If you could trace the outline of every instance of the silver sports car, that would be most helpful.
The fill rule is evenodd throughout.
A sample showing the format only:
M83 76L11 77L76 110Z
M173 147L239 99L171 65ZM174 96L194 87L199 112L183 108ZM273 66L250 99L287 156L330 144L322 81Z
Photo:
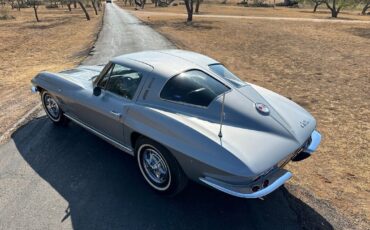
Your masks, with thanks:
M57 73L41 72L32 79L32 90L40 93L43 106L51 121L59 125L71 120L129 154L135 157L139 169L148 185L161 194L176 194L184 188L188 179L201 183L234 196L245 198L261 198L275 190L291 178L292 174L283 167L289 162L305 159L315 151L321 140L321 134L315 130L316 121L308 112L292 101L267 89L242 81L216 60L197 53L181 50L143 51L113 58L106 66L82 66Z

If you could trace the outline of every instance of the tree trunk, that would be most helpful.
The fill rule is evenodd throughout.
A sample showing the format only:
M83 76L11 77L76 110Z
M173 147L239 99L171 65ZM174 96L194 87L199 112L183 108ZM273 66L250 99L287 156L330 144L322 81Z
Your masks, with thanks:
M361 14L364 15L366 15L366 11L370 8L370 2L368 2L364 7Z
M71 2L67 3L68 10L71 12L71 3L69 3Z
M20 1L17 1L17 8L19 12L20 10Z
M193 14L193 0L184 0L187 11L188 16L187 18L187 22L192 22Z
M334 8L333 7L332 13L332 17L337 18L338 15L341 9L341 8L336 9Z
M338 14L337 11L333 10L332 11L332 16L333 18L337 18Z
M95 1L93 0L91 0L91 3L95 12L96 15L98 15L97 9L95 5Z
M97 0L97 2L98 10L101 11L101 0Z
M74 8L77 8L77 5L76 0L73 1Z
M137 10L137 6L141 7L142 2L140 1L142 0L135 0L135 10Z
M146 0L141 0L141 5L142 3L141 7L143 10L146 3Z
M90 19L90 17L86 9L80 0L78 0L78 3L81 8L84 12L87 20L89 21Z
M39 22L40 22L39 18L38 17L37 9L36 2L34 2L33 7L35 15L36 21Z
M316 2L313 10L313 14L314 12L315 14L318 7L320 4L321 3Z
M333 0L332 6L330 6L330 5L326 0L325 3L327 7L328 8L330 9L332 17L334 18L338 18L337 17L341 9L341 8L340 6L337 10L336 5L336 0Z
M196 3L195 13L198 14L199 14L199 9L201 1L202 0L197 0Z

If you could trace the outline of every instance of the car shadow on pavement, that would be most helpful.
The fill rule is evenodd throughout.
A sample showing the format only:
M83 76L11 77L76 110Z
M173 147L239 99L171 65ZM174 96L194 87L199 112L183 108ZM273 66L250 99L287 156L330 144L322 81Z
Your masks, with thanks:
M190 183L186 190L175 197L164 197L153 192L144 182L133 158L124 153L73 123L69 123L67 127L54 126L46 117L41 117L30 122L16 131L12 137L21 155L39 176L53 187L69 204L65 211L65 215L60 217L61 223L70 217L74 229L231 229L333 229L331 225L319 214L310 207L292 195L284 187L271 194L263 200L251 200L235 198L195 183Z

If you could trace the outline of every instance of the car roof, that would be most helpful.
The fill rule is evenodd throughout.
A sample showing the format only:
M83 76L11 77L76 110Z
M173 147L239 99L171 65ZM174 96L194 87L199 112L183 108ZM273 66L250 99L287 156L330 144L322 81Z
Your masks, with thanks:
M201 54L189 51L175 49L171 50L159 50L145 51L127 54L116 57L110 60L115 63L124 65L127 60L133 60L151 66L153 69L153 71L164 77L168 78L174 76L174 75L190 69L197 69L208 68L208 65L213 64L219 63L219 62L211 58Z

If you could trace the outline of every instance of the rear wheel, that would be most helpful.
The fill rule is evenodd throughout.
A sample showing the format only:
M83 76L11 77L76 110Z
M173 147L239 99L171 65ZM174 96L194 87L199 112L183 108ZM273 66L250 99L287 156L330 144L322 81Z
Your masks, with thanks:
M156 191L162 194L170 195L174 195L182 191L185 187L187 183L187 178L177 161L166 148L159 144L147 138L142 137L136 142L135 152L138 165L141 173L148 184Z
M59 106L56 99L49 93L47 91L43 91L41 94L42 103L45 111L50 120L55 124L61 125L65 125L66 124L68 120L63 114L63 112Z

